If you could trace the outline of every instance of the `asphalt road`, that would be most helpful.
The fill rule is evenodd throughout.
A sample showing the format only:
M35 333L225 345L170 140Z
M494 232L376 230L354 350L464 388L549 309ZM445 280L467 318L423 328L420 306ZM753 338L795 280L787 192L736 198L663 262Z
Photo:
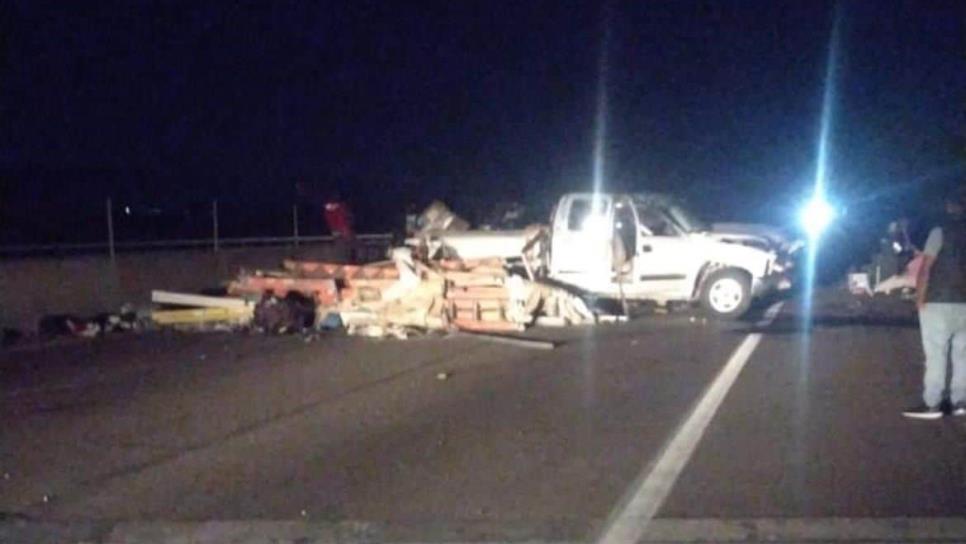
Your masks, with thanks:
M858 309L837 293L823 293L808 324L799 300L787 301L773 323L718 323L688 313L645 316L624 324L564 329L535 329L526 334L559 342L556 350L535 350L459 336L384 341L331 335L306 344L301 338L208 334L155 333L10 349L0 353L3 421L0 437L0 513L0 539L28 538L23 531L76 531L75 540L144 541L171 533L170 524L211 535L255 530L307 539L359 533L369 539L597 541L620 519L637 520L647 541L684 541L701 537L740 541L771 535L793 542L823 534L829 541L896 536L966 539L966 433L966 418L930 422L906 421L898 412L918 399L921 354L914 314L902 304ZM654 505L653 522L642 518L631 499L648 482L675 439L694 432L686 423L751 334L761 334L706 426L694 438L693 452L678 460L681 472L657 474L668 490Z

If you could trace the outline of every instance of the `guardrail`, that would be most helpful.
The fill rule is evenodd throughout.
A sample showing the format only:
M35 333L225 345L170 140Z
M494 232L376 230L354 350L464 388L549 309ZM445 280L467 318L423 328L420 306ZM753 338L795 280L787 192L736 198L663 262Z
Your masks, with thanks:
M102 253L113 258L116 252L132 252L171 249L207 249L214 251L231 248L275 246L287 246L298 247L302 245L329 244L337 242L335 236L269 236L262 237L180 239L145 241L109 242L65 244L48 244L0 246L0 258L8 258L57 255L88 255ZM354 237L354 243L362 248L371 248L375 246L386 249L391 243L394 235L387 233L361 234Z

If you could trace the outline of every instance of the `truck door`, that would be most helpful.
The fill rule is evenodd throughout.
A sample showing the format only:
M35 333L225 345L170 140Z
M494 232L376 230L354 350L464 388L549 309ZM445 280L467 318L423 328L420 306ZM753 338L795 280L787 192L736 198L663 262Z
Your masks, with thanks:
M673 298L689 297L698 265L689 239L658 204L641 204L636 207L640 226L640 235L637 240L638 245L634 263L634 278L637 289L645 293L661 293Z
M588 288L595 288L591 285L610 280L612 261L613 215L611 196L605 195L581 194L564 197L556 210L552 227L551 255L550 274L563 281Z
M614 224L612 246L612 267L615 279L623 284L635 282L633 272L634 260L638 250L639 222L631 199L626 197L616 197L614 204Z

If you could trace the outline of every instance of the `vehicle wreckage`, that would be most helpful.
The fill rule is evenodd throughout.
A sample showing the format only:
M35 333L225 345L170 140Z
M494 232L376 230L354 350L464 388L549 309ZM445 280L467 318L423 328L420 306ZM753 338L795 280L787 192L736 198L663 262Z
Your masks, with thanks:
M795 260L804 243L790 240L778 229L761 225L731 223L708 226L674 199L660 194L615 194L573 193L562 196L555 207L548 226L512 231L459 231L428 228L407 242L430 258L441 257L463 259L498 258L522 263L531 279L542 278L595 296L625 301L652 301L661 305L676 302L699 302L713 317L736 318L746 313L754 298L771 292L790 288Z
M790 286L790 274L800 242L790 242L776 230L754 225L707 226L673 199L661 195L572 193L562 196L551 215L549 224L508 231L474 230L440 202L434 202L421 217L418 227L402 246L390 250L390 260L362 265L287 260L279 271L242 272L228 287L228 293L245 304L159 293L155 301L209 307L209 311L166 310L156 313L159 324L176 325L180 319L193 326L208 319L278 331L305 327L342 326L351 334L405 337L416 331L455 329L476 332L513 332L534 324L564 326L625 318L629 304L646 300L658 304L699 302L714 317L737 318L745 313L755 297ZM599 299L612 299L623 316L599 309ZM304 310L307 306L315 309L310 320Z

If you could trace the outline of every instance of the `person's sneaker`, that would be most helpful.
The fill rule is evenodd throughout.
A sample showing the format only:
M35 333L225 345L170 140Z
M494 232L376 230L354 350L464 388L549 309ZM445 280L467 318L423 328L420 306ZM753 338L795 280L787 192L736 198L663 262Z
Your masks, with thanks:
M903 415L908 418L928 420L938 419L943 416L942 410L938 407L933 407L922 404L910 409L903 411Z
M951 413L954 416L966 416L966 402L957 402L952 406Z

